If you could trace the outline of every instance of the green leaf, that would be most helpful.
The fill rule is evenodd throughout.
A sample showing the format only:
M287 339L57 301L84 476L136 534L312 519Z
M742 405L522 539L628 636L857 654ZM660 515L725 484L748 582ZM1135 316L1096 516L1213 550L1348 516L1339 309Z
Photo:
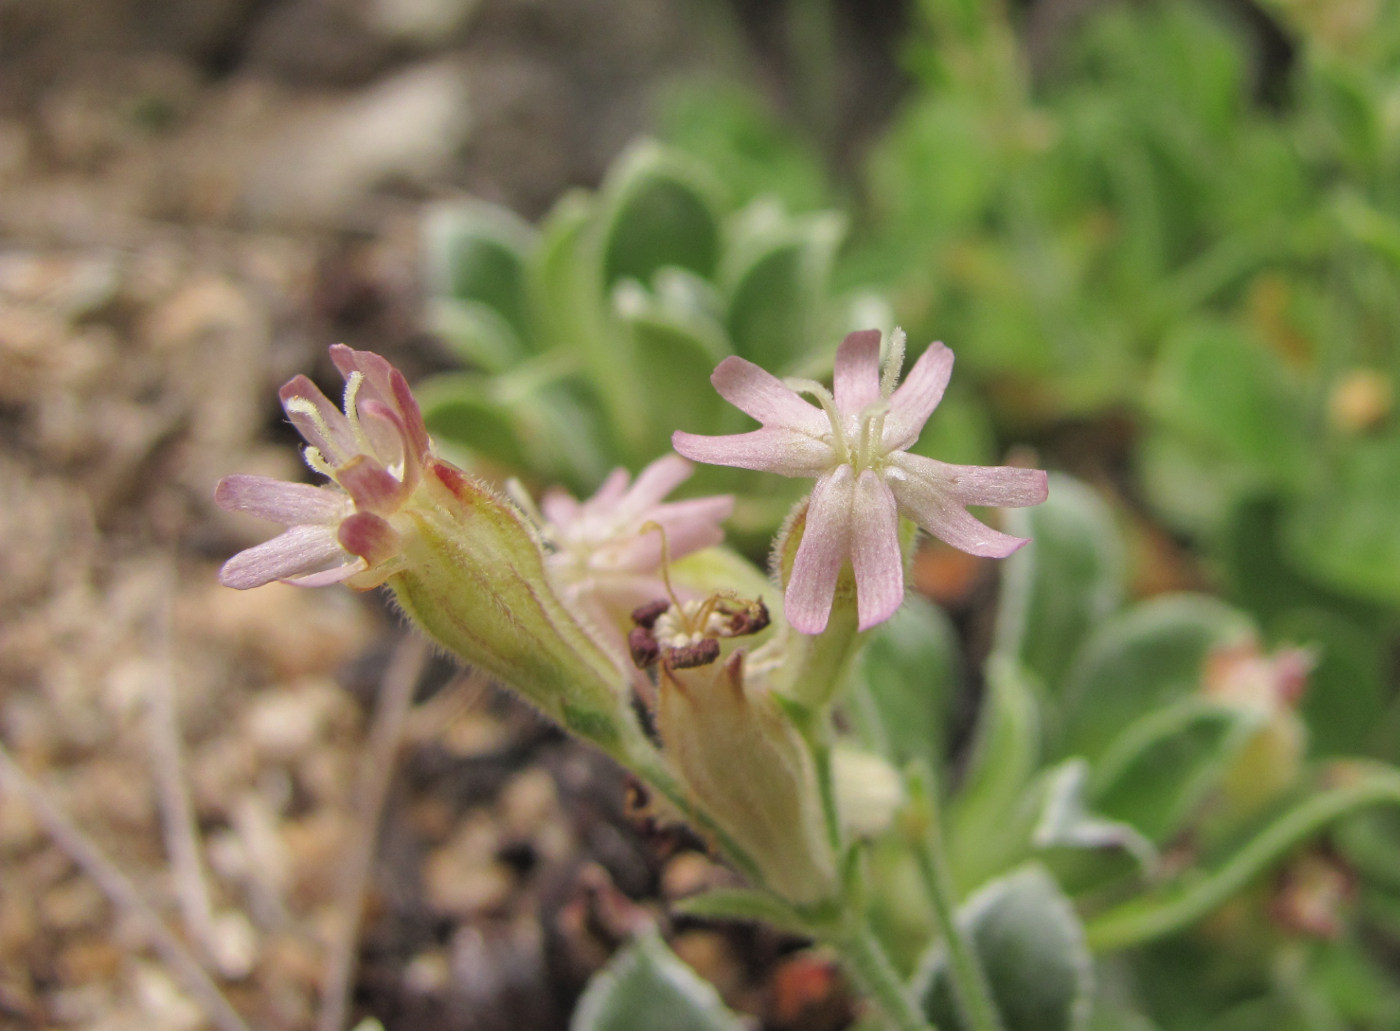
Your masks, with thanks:
M527 257L536 242L534 230L505 209L483 203L471 202L431 210L425 223L425 268L432 296L474 302L490 308L513 329L519 341L530 342L526 272Z
M1325 464L1303 498L1285 518L1284 539L1292 555L1306 571L1336 589L1391 604L1400 603L1400 503L1400 434L1380 439L1355 441Z
M1107 751L1095 769L1090 792L1095 809L1108 817L1129 823L1156 844L1164 842L1187 822L1211 789L1219 783L1229 763L1258 725L1258 718L1204 699L1190 698L1148 714L1128 726Z
M651 141L634 146L619 161L603 190L604 211L601 224L601 269L604 289L627 277L649 286L656 271L669 267L685 268L705 278L713 275L719 259L720 241L718 207L703 170L678 153Z
M552 372L540 365L522 365L510 376L481 376L470 374L447 374L432 378L415 389L429 430L435 435L509 471L528 471L565 483L576 490L595 484L606 471L603 434L591 410L571 384L557 380Z
M669 449L672 431L680 427L692 432L713 434L727 431L730 406L710 387L709 376L725 353L725 343L718 326L687 314L669 310L632 281L619 284L614 297L615 312L630 341L634 373L645 388L636 396L631 417L639 424L635 436L638 442L638 463Z
M1124 572L1121 540L1108 507L1087 487L1070 477L1051 473L1048 500L1039 506L1008 511L1006 531L1032 541L1002 564L1002 594L995 632L994 653L1022 663L1053 692L1058 691L1075 653L1088 632L1120 605Z
M1093 971L1080 920L1055 881L1039 864L1029 864L981 888L960 909L956 919L966 930L981 961L994 1000L1000 1012L1005 1031L1076 1031L1087 1026L1092 1004ZM942 1031L969 1031L959 1018L953 999L946 954L939 946L927 958L915 980L927 1015Z
M859 673L845 709L862 737L876 751L900 768L912 760L924 760L930 769L942 769L948 731L949 705L959 666L957 637L949 620L939 608L919 596L909 596L893 618L879 627L861 652Z
M1214 647L1254 637L1254 627L1249 618L1219 600L1204 595L1180 594L1154 598L1112 615L1093 629L1066 679L1063 695L1061 742L1054 752L1060 756L1081 755L1094 760L1130 721L1199 690L1205 658Z
M1032 837L1032 843L1037 849L1065 848L1095 850L1120 850L1131 856L1142 869L1149 868L1156 860L1157 852L1151 841L1130 824L1091 813L1087 796L1090 770L1087 761L1075 757L1046 772L1043 807Z
M725 1007L716 990L676 957L654 930L648 930L615 956L591 981L580 999L569 1026L571 1031L655 1031L662 1026L668 1031L744 1031L744 1024Z
M492 373L504 372L524 357L524 347L515 329L495 308L481 302L447 298L434 298L429 301L426 320L430 330L440 337L464 364Z
M960 883L975 883L1021 856L1030 830L1016 816L1041 757L1041 720L1036 694L1024 671L1003 657L993 656L987 666L986 687L970 761L960 789L947 808L951 859Z
M836 249L844 233L844 217L829 212L788 221L774 210L757 205L741 214L733 245L726 251L724 267L720 271L721 290L728 299L726 325L736 353L777 373L792 371L815 354L822 354L836 343L821 337L824 328L820 311Z
M751 889L714 889L681 899L672 905L672 909L685 915L710 920L733 920L749 922L762 922L788 933L799 935L811 935L812 929L799 913L786 903L771 894Z
M1276 357L1231 323L1202 322L1182 327L1165 343L1148 389L1153 414L1203 455L1203 461L1234 466L1257 484L1285 486L1302 481L1307 443L1306 421L1293 385L1289 383Z

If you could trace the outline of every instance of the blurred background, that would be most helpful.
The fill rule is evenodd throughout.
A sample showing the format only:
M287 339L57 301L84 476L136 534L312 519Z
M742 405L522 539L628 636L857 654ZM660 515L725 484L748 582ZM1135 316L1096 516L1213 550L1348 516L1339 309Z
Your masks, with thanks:
M741 353L779 371L823 376L843 331L872 324L954 347L959 371L920 449L952 462L1027 460L1085 481L1122 539L1129 597L1203 590L1246 612L1264 645L1308 644L1319 657L1301 707L1311 755L1400 756L1396 634L1400 589L1400 426L1394 411L1400 308L1400 7L1374 0L0 0L0 735L6 749L182 933L255 1027L314 1027L328 963L348 939L356 960L350 1012L394 1028L562 1028L584 981L628 931L630 910L725 878L694 840L652 841L624 815L619 774L477 681L432 663L404 727L364 924L345 923L331 870L365 821L356 769L400 625L374 597L270 587L245 596L217 586L217 564L269 528L213 508L213 484L232 471L304 477L275 389L302 370L333 392L328 343L375 349L406 370L443 445L482 474L591 492L614 464L637 468L664 450L671 429L731 430L704 377L724 354ZM200 1008L19 795L12 772L0 797L0 1026L176 1029L208 1026ZM830 962L769 931L681 923L670 928L673 948L765 1028L844 1028L854 1009ZM935 546L916 558L917 589L946 608L973 668L988 648L995 570ZM735 538L756 557L794 495L715 469L695 489L739 491ZM945 736L963 740L978 687L965 682ZM1400 904L1388 902L1379 952L1400 956ZM173 874L170 855L193 840L201 862ZM203 865L205 903L189 903L189 871ZM1400 998L1383 977L1374 985L1376 1014Z

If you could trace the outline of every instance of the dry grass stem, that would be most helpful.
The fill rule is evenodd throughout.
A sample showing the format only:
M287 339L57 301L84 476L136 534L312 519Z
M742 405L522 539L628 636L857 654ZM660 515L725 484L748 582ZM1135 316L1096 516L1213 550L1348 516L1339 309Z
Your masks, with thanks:
M210 898L201 855L200 840L184 772L181 739L176 708L173 665L170 636L171 613L168 599L155 615L155 666L147 688L147 727L165 845L171 864L176 894L187 933L216 969L223 969L214 931ZM161 595L167 599L173 594L173 577L166 575L171 587Z
M426 662L428 647L419 637L405 636L395 651L384 676L358 778L353 840L350 844L339 892L340 927L328 953L323 984L323 1003L317 1019L317 1031L340 1031L344 1028L365 891L373 860L382 810L396 765L396 759L414 692Z
M24 798L55 843L96 884L115 907L125 913L140 929L149 944L220 1031L251 1031L204 969L144 899L132 881L103 854L51 801L41 787L16 764L4 747L0 745L0 783L7 791Z

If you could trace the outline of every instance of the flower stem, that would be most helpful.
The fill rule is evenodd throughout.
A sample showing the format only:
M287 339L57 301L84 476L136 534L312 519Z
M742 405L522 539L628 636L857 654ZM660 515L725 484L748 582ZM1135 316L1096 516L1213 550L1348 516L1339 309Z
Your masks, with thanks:
M924 1016L916 1000L900 978L891 961L867 924L862 920L857 930L829 941L842 956L848 969L865 993L875 1000L899 1031L938 1031Z
M1089 947L1098 953L1141 944L1182 929L1216 909L1289 851L1336 819L1378 804L1400 805L1400 771L1384 766L1355 764L1359 769L1348 783L1314 794L1276 819L1217 870L1184 888L1179 887L1126 902L1088 921L1085 929Z
M911 799L910 809L915 815L910 835L919 872L932 905L949 961L948 969L954 1000L964 1023L972 1031L1003 1031L1003 1025L980 960L969 938L957 921L957 897L946 855L940 813L927 770L915 765L908 777Z

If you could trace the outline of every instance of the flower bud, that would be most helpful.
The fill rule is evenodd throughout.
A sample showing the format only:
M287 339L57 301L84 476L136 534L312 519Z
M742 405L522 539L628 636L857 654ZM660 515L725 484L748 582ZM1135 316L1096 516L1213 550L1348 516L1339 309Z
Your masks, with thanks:
M1263 653L1255 640L1217 649L1206 658L1204 693L1222 704L1254 718L1258 725L1225 770L1222 788L1225 802L1233 813L1241 815L1254 812L1292 787L1300 775L1307 746L1307 726L1296 710L1317 657L1305 648L1283 648L1269 656Z
M835 856L827 837L813 759L806 744L772 694L760 683L744 683L744 652L736 652L725 662L679 669L661 661L657 723L670 763L692 801L747 854L761 874L767 888L796 904L813 904L831 897L837 889Z

